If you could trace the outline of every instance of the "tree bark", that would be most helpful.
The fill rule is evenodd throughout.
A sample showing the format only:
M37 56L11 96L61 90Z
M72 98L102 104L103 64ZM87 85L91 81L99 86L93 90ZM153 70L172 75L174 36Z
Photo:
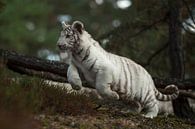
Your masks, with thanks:
M184 79L185 72L184 65L184 57L182 43L181 23L181 8L182 4L180 0L168 0L169 6L169 51L170 67L171 67L170 71L170 75L174 80L174 78L182 80ZM195 119L195 114L191 108L187 99L188 98L182 97L177 98L179 99L173 100L173 106L174 112L178 117L185 118Z
M8 64L7 67L11 70L18 73L23 74L30 76L34 76L40 78L48 80L56 81L57 82L66 83L68 82L66 78L67 77L63 77L59 75L44 71L38 71L22 67L14 65L12 65Z
M57 61L53 61L42 59L35 57L31 57L16 53L16 52L0 49L0 56L6 64L11 66L13 65L22 67L30 69L33 69L37 71L45 71L62 76L66 77L66 73L68 66L67 64Z
M171 68L170 73L171 78L184 79L185 72L184 67L184 58L182 42L182 36L181 32L182 30L180 25L181 19L181 4L180 0L174 0L176 1L170 0L169 1L170 8L169 27L169 50L170 64Z

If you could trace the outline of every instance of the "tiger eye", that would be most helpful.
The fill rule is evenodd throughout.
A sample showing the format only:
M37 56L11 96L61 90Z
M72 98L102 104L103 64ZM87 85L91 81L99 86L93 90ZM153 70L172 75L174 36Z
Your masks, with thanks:
M66 35L66 38L69 38L70 36L71 35Z

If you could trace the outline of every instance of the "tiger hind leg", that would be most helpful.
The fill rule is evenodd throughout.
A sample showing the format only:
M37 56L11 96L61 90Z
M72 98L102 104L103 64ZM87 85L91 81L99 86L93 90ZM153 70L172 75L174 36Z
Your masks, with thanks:
M124 109L123 107L121 111L124 113L133 113L137 114L140 113L142 108L140 102L136 101L127 101L129 102L125 102L123 103L127 106L124 106Z
M158 110L158 105L156 100L148 102L144 108L144 115L143 116L147 118L153 118L157 116L158 114L159 108Z

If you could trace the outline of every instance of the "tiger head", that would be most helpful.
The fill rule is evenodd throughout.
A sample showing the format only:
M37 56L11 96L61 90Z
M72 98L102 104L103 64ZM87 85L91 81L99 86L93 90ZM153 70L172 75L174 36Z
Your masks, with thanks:
M69 25L64 22L62 22L62 28L63 28L61 32L60 36L57 42L57 45L60 51L64 51L71 50L77 45L80 39L79 38L82 34L84 30L84 26L82 22L78 21L74 21L72 25Z

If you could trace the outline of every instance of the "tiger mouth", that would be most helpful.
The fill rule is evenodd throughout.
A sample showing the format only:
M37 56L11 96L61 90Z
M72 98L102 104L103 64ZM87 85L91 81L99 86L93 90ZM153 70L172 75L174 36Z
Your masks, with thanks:
M64 51L68 49L69 48L64 45L60 45L58 46L59 50Z

